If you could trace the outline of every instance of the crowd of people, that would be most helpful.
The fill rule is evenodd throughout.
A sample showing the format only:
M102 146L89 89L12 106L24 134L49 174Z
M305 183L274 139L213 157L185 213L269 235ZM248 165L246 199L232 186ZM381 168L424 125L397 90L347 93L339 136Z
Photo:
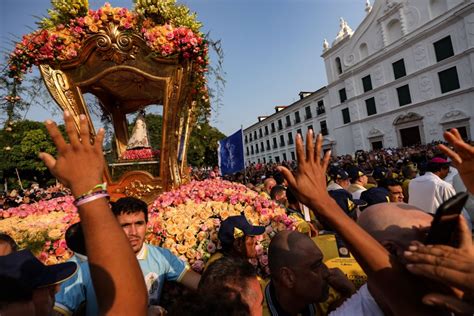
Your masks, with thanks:
M6 191L0 193L0 209L7 209L11 207L16 207L22 204L32 204L36 202L48 200L59 197L70 195L70 190L59 183L45 188L40 187L37 183L32 183L30 188L24 189L14 189L8 192Z
M81 115L79 135L75 132L72 116L65 111L65 124L70 143L66 143L54 122L46 121L46 127L58 150L57 158L43 152L40 157L55 177L71 190L82 222L69 228L66 234L66 243L76 253L71 261L46 267L27 249L17 251L15 242L6 235L0 236L0 315L82 315L319 315L449 315L453 314L472 315L474 311L474 250L468 214L456 217L456 243L424 245L425 237L433 219L433 214L441 204L456 194L455 184L459 181L467 191L474 194L474 147L464 142L456 130L444 132L447 144L414 149L384 150L334 158L329 151L323 154L321 136L308 131L304 144L301 134L296 137L297 161L280 165L252 165L246 173L235 178L280 204L299 222L295 231L281 231L272 238L268 247L269 280L261 279L248 261L256 257L256 238L265 232L265 227L251 225L244 215L230 217L222 222L218 233L221 249L209 259L202 275L191 270L189 266L166 249L144 243L148 218L146 203L134 198L124 198L109 204L107 192L101 183L105 165L102 154L103 128L92 141L85 117ZM179 282L191 290L166 309L159 304L165 281ZM341 268L349 262L360 279ZM217 170L212 170L211 177L219 177ZM452 184L445 181L451 173ZM345 263L338 268L333 262ZM331 242L332 251L326 242Z

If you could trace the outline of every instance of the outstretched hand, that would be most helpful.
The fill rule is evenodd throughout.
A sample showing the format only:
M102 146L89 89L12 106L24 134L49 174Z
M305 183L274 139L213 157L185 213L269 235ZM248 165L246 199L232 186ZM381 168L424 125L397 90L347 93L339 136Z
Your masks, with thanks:
M72 117L68 111L64 111L64 118L66 130L70 143L66 143L56 124L52 121L48 120L45 125L57 149L58 154L56 159L48 153L40 153L39 156L53 175L62 183L71 189L74 196L78 196L86 192L96 185L101 183L105 165L102 149L102 144L104 137L104 130L100 128L95 139L91 139L89 131L89 126L84 115L80 115L80 136L76 131Z
M444 133L444 137L447 142L454 147L454 151L441 143L438 148L451 158L453 165L457 168L465 186L470 193L474 194L474 147L466 143L462 138L458 130L454 128Z
M418 242L413 243L405 253L405 257L409 263L406 268L412 273L439 281L454 288L458 292L463 292L462 298L454 295L449 295L437 293L429 293L423 297L423 302L429 305L437 305L448 309L456 313L467 314L474 314L474 248L472 244L472 235L464 219L461 215L459 218L460 238L460 244L459 249L444 245L430 245L426 246Z
M329 163L330 155L330 151L326 152L323 159L321 159L322 145L322 134L317 135L316 144L314 144L313 131L309 128L306 139L306 152L305 152L301 135L297 133L296 142L296 151L298 164L298 168L295 175L285 167L281 166L276 168L283 174L299 201L306 205L319 205L324 202L325 198L331 198L327 192L326 181L326 171Z

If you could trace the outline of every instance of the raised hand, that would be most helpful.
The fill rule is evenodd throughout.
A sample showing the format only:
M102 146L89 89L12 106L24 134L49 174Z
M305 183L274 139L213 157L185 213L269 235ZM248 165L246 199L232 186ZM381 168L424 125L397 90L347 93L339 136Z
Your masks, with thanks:
M460 238L460 244L459 249L444 245L432 245L426 246L420 243L414 243L404 255L408 262L407 268L410 272L439 281L458 290L457 293L464 292L463 295L458 296L435 293L429 293L423 297L423 302L429 305L437 305L451 310L456 313L467 314L474 314L474 248L472 244L472 235L464 219L461 215L459 218Z
M466 143L462 138L458 130L454 128L444 133L444 139L455 148L453 150L442 144L438 146L440 150L450 157L454 166L458 169L460 175L466 187L470 193L474 194L474 147Z
M50 120L46 121L46 127L57 149L58 153L57 159L46 153L40 153L40 157L53 175L62 183L71 189L74 196L80 195L86 192L96 185L102 182L102 178L105 166L102 149L102 144L104 137L104 130L100 128L95 139L90 139L89 127L84 115L80 115L80 136L76 131L72 117L67 110L64 115L65 126L70 142L69 144L65 141L56 124Z
M148 302L146 286L138 262L122 229L111 211L107 200L103 197L80 205L78 209L84 234L91 276L97 298L100 315L146 315ZM73 195L77 197L87 192L101 182L105 166L102 150L102 144L104 136L104 130L100 129L95 139L91 139L87 122L85 116L80 116L80 135L76 130L70 113L64 112L65 128L71 143L67 144L53 121L46 121L46 127L57 148L58 154L56 159L49 154L41 153L40 157L53 175L62 183L71 189Z
M323 159L321 159L322 143L322 134L317 135L316 145L314 145L313 131L310 129L307 134L306 141L306 153L304 150L303 142L300 134L297 134L296 141L296 150L298 165L298 169L295 175L285 167L281 166L277 167L287 180L289 185L294 191L299 201L306 205L312 205L310 204L319 205L330 197L327 192L326 181L326 171L329 163L330 155L330 151L326 152Z

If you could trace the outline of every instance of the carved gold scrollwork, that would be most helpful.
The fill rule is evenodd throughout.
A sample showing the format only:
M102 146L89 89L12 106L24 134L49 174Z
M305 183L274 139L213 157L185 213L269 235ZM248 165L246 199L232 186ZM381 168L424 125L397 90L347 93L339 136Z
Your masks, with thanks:
M69 111L73 117L76 128L79 132L80 118L80 114L84 114L89 117L88 111L81 94L78 88L70 84L66 75L63 71L54 69L47 65L40 65L40 71L47 87L53 98L60 106L65 111ZM91 136L95 136L94 128L91 121L89 119L89 125Z
M100 52L103 60L111 60L117 64L121 64L127 60L131 59L133 60L138 51L138 46L134 46L131 36L125 33L123 33L119 30L117 25L111 23L104 29L106 30L101 30L97 36L96 43L98 51Z
M135 197L140 199L146 196L150 195L154 193L159 192L163 189L161 185L157 185L145 184L143 183L139 180L134 180L128 185L124 188L124 194L128 196Z

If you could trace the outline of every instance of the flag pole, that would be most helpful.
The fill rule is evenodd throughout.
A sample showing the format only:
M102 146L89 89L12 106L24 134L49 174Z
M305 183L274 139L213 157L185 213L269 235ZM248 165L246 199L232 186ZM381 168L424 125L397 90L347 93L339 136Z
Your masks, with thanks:
M244 174L243 184L245 185L247 184L246 177L246 168L245 153L244 136L243 129L243 125L241 125L242 141L242 152L244 164L244 170L243 174Z

